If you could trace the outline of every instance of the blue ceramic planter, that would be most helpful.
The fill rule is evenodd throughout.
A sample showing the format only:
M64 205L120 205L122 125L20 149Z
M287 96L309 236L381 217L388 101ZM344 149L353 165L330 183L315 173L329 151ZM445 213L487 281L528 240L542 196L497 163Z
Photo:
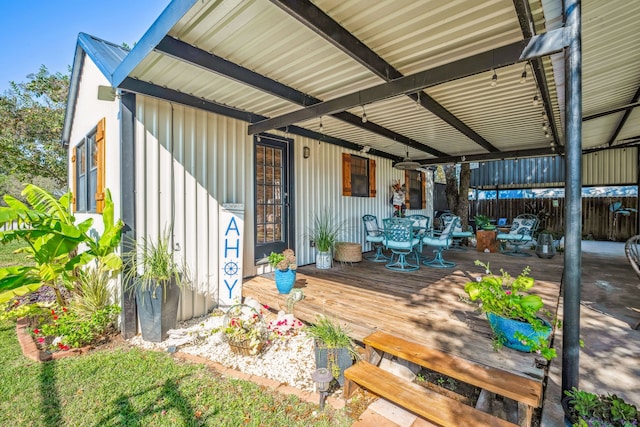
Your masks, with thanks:
M296 270L290 270L282 271L276 268L275 273L275 279L277 291L281 294L287 294L291 291L294 286L296 278Z
M532 326L528 323L512 319L505 318L491 313L487 313L487 317L490 325L494 333L498 336L502 338L503 345L509 348L524 352L531 352L531 347L522 343L514 337L516 332L520 332L525 336L534 339L537 337L548 338L551 332L551 327L550 323L543 319L539 318L547 327L542 331L534 331Z

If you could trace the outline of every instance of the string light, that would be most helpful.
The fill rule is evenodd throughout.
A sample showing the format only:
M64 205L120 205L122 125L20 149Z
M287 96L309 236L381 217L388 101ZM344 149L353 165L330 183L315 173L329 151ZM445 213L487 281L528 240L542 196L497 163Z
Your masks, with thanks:
M521 83L519 84L525 84L527 79L526 62L525 65L519 82Z
M323 131L323 127L322 116L320 116L319 121L319 132L322 133Z
M497 83L498 78L496 73L494 69L493 72L493 74L490 85L492 86L490 87L494 87L498 84Z
M545 138L549 138L550 136L550 135L546 130L545 132Z
M365 107L366 106L362 105L363 114L362 115L362 123L366 123L367 121L367 117L365 109Z
M543 122L542 127L542 128L545 132L548 128L547 124L545 123L547 122Z
M416 111L419 111L421 106L420 101L420 92L418 92L417 95L416 103L415 107Z
M548 120L548 116L547 116L546 112L542 111L542 117L543 121L547 121Z
M539 98L537 94L535 95L534 95L532 103L534 107L539 105Z

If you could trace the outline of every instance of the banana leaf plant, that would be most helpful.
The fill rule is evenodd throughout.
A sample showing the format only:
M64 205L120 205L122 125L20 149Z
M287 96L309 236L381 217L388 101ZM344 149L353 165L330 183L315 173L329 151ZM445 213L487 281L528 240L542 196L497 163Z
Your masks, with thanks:
M95 261L115 272L120 271L122 264L121 259L115 252L121 237L122 222L114 220L114 208L109 190L106 190L104 211L102 217L104 224L104 233L98 238L93 238L89 233L93 223L92 217L76 224L74 216L69 212L71 193L66 193L58 199L46 191L34 185L28 184L22 193L30 207L8 194L3 198L7 206L0 208L0 225L17 223L19 227L0 232L0 242L5 243L19 240L27 244L16 252L27 253L34 261L32 265L15 266L0 268L0 304L5 303L15 296L23 295L34 291L44 285L48 285L54 289L59 304L64 306L66 302L61 292L62 287L71 288L76 274L76 269Z

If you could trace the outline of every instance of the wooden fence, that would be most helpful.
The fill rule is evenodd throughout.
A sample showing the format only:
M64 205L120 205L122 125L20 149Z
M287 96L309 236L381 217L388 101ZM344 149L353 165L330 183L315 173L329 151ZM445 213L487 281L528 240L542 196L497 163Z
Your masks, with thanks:
M582 201L582 234L584 238L598 240L626 241L631 236L639 234L637 212L633 212L628 216L613 214L608 208L613 202L620 201L623 207L638 208L638 197L584 197ZM536 199L505 199L470 201L470 220L477 214L483 214L493 218L507 218L508 223L520 213L532 213L544 218L538 230L546 229L560 234L564 234L565 216L565 199L538 198Z

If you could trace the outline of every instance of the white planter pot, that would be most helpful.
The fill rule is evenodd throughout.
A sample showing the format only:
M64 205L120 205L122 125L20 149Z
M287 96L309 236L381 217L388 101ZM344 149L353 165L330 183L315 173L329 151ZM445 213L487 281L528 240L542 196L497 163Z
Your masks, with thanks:
M316 256L316 267L319 269L327 269L331 268L332 264L332 260L331 253L329 252L319 252Z

